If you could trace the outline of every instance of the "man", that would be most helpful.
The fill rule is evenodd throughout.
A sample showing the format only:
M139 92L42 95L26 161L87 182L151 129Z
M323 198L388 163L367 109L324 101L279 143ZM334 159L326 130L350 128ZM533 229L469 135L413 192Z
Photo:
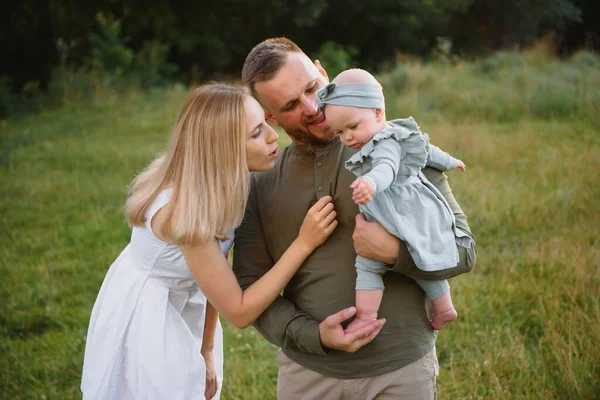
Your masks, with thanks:
M475 263L475 248L459 250L461 260L458 266L449 270L426 273L418 270L410 258L406 246L376 223L366 222L351 198L350 185L355 178L342 164L353 154L353 149L345 148L327 128L327 121L316 105L314 92L328 82L327 74L318 61L312 62L290 39L276 38L259 43L248 55L242 71L242 79L263 107L268 121L282 127L294 142L284 150L273 170L255 175L244 220L235 234L234 271L242 287L248 287L267 271L294 240L308 208L324 195L333 196L339 224L332 236L308 258L279 298L261 316L254 325L267 340L281 347L279 353L278 398L283 399L300 399L389 398L434 399L437 362L435 351L435 335L429 320L425 295L412 278L444 279L469 271ZM377 320L355 332L344 332L347 321L353 314L355 274L354 263L356 254L386 262L394 273L384 273L385 291ZM457 227L471 235L465 216L454 198L443 174L433 169L425 169L424 173L445 197L454 211Z

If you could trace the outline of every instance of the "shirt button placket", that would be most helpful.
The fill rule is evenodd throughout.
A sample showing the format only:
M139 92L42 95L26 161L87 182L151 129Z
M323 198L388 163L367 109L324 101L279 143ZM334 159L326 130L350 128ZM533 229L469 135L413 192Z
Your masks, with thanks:
M323 184L324 180L323 173L323 169L321 168L323 164L320 157L316 157L318 158L315 161L315 181L316 197L319 199L326 195L326 193L324 193L324 186Z

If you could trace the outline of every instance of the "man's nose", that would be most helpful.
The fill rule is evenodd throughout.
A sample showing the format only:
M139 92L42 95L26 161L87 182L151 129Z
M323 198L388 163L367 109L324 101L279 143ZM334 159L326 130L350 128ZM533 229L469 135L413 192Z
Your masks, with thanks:
M315 100L315 96L308 96L304 95L302 101L303 111L305 115L313 115L317 113L318 107L318 106Z

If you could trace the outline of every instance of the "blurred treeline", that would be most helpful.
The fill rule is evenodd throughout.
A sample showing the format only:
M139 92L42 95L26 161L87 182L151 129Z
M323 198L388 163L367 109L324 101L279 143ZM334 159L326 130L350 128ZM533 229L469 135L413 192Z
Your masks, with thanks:
M357 1L323 0L263 0L195 2L180 0L157 0L149 2L130 0L45 1L24 0L10 3L2 14L2 35L0 39L0 117L84 97L99 87L132 85L143 88L159 86L174 80L190 83L210 78L237 77L248 51L264 38L283 35L292 38L310 55L321 59L325 65L342 68L348 65L361 66L378 72L391 69L400 54L410 54L426 60L442 60L447 62L484 55L493 51L526 47L542 35L551 35L558 56L568 55L581 47L597 51L600 47L600 2L592 0L418 0L405 1L385 0Z

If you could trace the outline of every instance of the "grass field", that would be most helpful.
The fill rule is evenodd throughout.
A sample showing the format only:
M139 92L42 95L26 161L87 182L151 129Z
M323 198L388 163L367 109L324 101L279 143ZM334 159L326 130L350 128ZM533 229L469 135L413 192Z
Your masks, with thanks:
M523 53L501 53L480 62L444 66L407 64L381 77L386 89L389 117L412 115L438 146L467 162L467 173L450 172L450 182L468 217L478 242L479 256L475 271L450 281L460 319L439 335L437 346L441 369L438 386L441 399L598 399L600 395L600 57L584 52L567 61L558 61L541 52ZM91 308L107 268L129 240L130 231L121 215L128 182L166 145L169 131L187 90L178 88L147 93L106 94L95 100L0 123L0 238L2 245L0 252L0 399L80 399L79 384L87 324ZM261 338L252 327L242 332L225 323L226 384L222 396L227 399L274 399L277 369L273 358L277 349Z

